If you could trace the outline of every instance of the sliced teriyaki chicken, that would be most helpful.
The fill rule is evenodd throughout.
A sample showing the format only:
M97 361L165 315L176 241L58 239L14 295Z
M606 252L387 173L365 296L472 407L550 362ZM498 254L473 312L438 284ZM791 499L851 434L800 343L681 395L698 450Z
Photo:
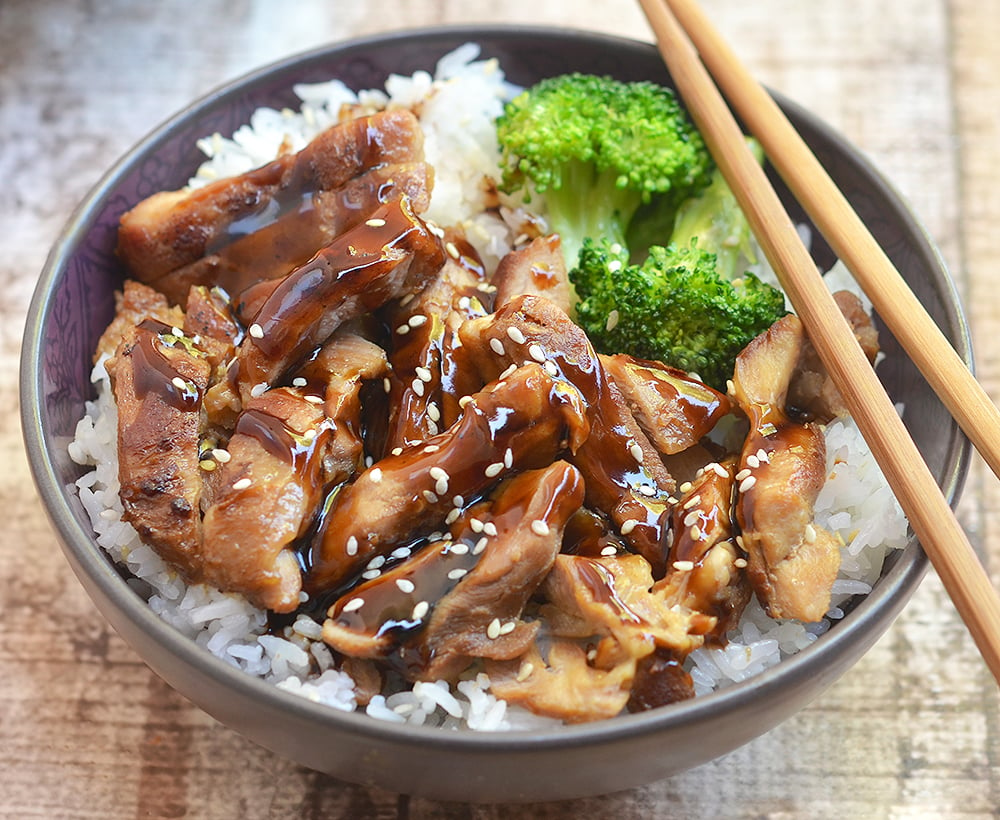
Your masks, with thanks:
M682 607L714 616L717 621L707 640L723 644L726 632L737 625L751 594L745 570L747 563L736 543L733 517L733 499L738 460L732 457L707 465L689 485L682 485L683 492L674 510L672 522L673 540L667 563L667 575L654 586L654 591L662 594L665 600Z
M495 304L499 307L519 296L528 294L545 297L568 314L572 308L574 291L569 279L558 235L550 235L536 238L524 247L507 253L500 261L490 283L496 287Z
M676 454L696 444L715 427L717 421L731 411L729 398L682 371L660 363L636 359L624 354L599 357L602 365L623 395L636 420L659 451L666 455Z
M324 641L342 653L365 657L396 657L398 665L407 676L424 680L453 679L476 658L508 659L522 655L536 637L538 624L520 620L525 606L550 569L559 549L564 525L582 502L584 486L577 470L564 462L557 462L544 469L523 472L499 484L490 498L468 508L453 524L452 535L427 545L416 555L346 593L334 604L324 625Z
M203 471L199 468L202 425L201 401L212 369L207 356L180 329L151 318L126 327L114 357L107 364L118 412L118 442L120 493L125 517L135 528L142 539L192 583L203 580L200 568L201 527L200 506L203 489Z
M382 454L423 441L450 425L459 415L458 401L465 393L456 394L456 378L461 384L462 374L455 364L456 330L467 319L484 315L486 310L480 301L481 287L485 280L479 259L461 255L452 241L445 246L453 249L436 277L421 290L387 306L382 314L392 334L389 358L391 370L388 380L389 415Z
M445 262L440 240L413 211L408 201L404 198L384 204L363 223L343 234L311 260L278 282L257 311L238 350L236 380L241 401L279 382L288 370L300 364L344 323L377 309L391 300L421 289Z
M322 478L326 484L338 484L346 480L363 467L364 451L362 420L361 392L365 382L383 379L387 371L386 354L382 348L348 328L340 328L310 361L297 371L291 382L293 386L301 387L305 395L322 398L329 432L328 439L323 449Z
M787 405L798 413L821 422L827 422L834 418L848 414L842 395L827 372L810 340L806 337L789 387ZM859 298L849 291L839 291L832 294L836 304L850 325L858 342L869 361L874 363L879 351L878 333L872 322L872 318L865 310Z
M620 713L626 706L641 661L661 649L682 658L703 643L703 635L713 627L716 619L669 604L652 590L653 580L648 561L637 555L592 558L559 554L540 591L548 602L540 609L554 639L515 660L504 663L486 663L495 695L541 714L555 716L572 723L603 719Z
M785 413L785 402L790 378L800 354L804 334L800 319L789 314L752 341L737 358L733 381L733 396L750 421L750 431L743 447L737 479L737 520L742 531L740 541L747 554L749 579L761 603L773 618L794 618L810 622L820 620L829 608L832 584L840 566L839 542L835 535L814 523L814 503L825 481L825 441L821 429L812 424L793 423Z
M365 219L380 204L406 193L419 211L427 207L432 179L431 170L423 164L423 135L415 115L402 109L354 119L331 127L296 154L287 153L263 167L195 189L156 193L122 216L117 252L135 277L165 293L175 303L183 304L191 284L221 285L235 296L255 281L283 276L303 263L344 230Z
M565 449L573 450L587 436L588 424L582 398L574 388L549 376L537 363L518 369L465 401L460 420L439 435L378 461L338 494L327 517L321 543L315 547L308 587L320 591L332 589L349 580L373 560L386 556L401 543L428 532L452 512L479 496L512 472L548 466Z
M322 455L330 430L322 406L322 398L316 402L296 388L277 388L252 399L240 414L224 455L212 453L218 466L212 473L212 499L204 513L202 554L203 576L208 583L226 591L243 593L252 603L279 612L290 612L299 606L302 581L297 557L290 547L295 538L305 531L322 494Z
M115 316L103 333L98 343L94 357L95 363L103 356L112 356L118 348L123 336L145 319L155 319L169 327L182 327L185 316L180 308L170 306L163 294L139 282L132 280L125 280L122 291L116 293L116 305Z
M540 296L526 295L517 297L491 315L464 323L460 331L464 349L485 380L525 361L540 362L549 374L574 386L584 396L590 420L590 437L567 459L581 470L587 487L587 505L606 511L632 548L647 559L661 575L666 555L671 498L675 483L656 450L631 413L620 390L607 375L585 333L555 304Z

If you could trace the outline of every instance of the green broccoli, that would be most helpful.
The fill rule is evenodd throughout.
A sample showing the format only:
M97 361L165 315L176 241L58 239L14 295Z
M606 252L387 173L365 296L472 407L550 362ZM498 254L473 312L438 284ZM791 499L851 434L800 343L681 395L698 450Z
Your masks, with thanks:
M699 247L697 240L686 246L653 246L642 264L629 264L627 252L619 243L586 240L577 266L569 273L580 299L576 307L577 321L600 353L627 353L640 358L656 360L699 375L704 382L722 391L731 375L737 354L756 336L785 314L784 294L749 273L733 281L723 280L717 271L715 254Z
M671 210L707 185L714 165L701 137L670 90L650 82L623 83L607 77L574 73L545 79L510 101L496 124L504 172L500 187L507 193L523 192L528 201L535 192L544 195L551 229L560 235L568 268L574 266L585 237L602 238L624 244L628 225L639 205L657 197L659 209Z

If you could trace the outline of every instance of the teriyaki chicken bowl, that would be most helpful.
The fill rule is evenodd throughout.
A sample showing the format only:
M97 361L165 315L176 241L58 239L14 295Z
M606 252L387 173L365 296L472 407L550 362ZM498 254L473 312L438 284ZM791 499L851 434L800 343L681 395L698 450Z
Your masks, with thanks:
M711 759L762 733L821 693L885 631L921 578L927 563L881 473L775 280L652 46L598 35L527 28L415 31L332 47L268 67L201 100L154 132L110 172L81 207L50 257L31 307L21 370L25 436L38 486L75 571L109 621L160 676L219 720L282 755L346 779L439 798L482 801L552 799L624 789ZM903 202L853 148L791 103L782 104L956 347L970 360L961 308L939 258ZM954 500L969 457L966 442L830 250L789 198L789 206L855 335L893 397L945 493Z

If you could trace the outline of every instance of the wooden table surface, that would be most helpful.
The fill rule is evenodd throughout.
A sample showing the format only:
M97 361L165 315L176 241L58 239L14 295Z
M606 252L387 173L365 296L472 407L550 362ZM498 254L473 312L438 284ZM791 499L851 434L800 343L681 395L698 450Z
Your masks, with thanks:
M633 0L346 0L159 0L1 0L0 22L0 400L11 410L0 417L0 501L11 525L0 547L0 817L467 818L519 817L970 818L996 817L1000 802L1000 713L997 689L933 574L929 576L885 638L822 698L770 733L718 761L633 791L598 798L525 807L442 804L346 784L287 763L214 722L159 681L107 626L80 588L59 551L31 482L15 410L18 354L24 314L47 250L76 203L130 145L186 102L249 69L307 48L392 28L463 22L527 22L579 27L650 39L650 32ZM982 380L994 397L1000 389L1000 323L996 258L1000 199L1000 0L705 0L705 8L760 79L816 112L867 152L913 205L950 267L966 300ZM960 506L961 520L996 582L1000 573L1000 485L976 458Z

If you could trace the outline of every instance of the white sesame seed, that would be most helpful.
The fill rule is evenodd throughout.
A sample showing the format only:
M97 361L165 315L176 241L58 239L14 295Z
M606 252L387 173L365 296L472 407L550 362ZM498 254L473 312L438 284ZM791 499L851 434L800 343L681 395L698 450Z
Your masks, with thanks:
M455 555L466 555L469 551L469 547L467 543L462 542L458 542L451 545L450 552Z
M239 491L246 489L250 487L252 483L251 478L245 477L238 480L232 484L232 489Z
M815 527L811 524L807 524L804 529L804 539L807 544L811 544L815 542L817 535Z
M756 455L761 463L769 463L769 456L767 452L762 448L757 451Z
M355 597L347 602L342 609L342 612L346 613L356 611L364 605L365 601L363 598Z
M487 627L486 634L489 639L494 640L500 636L501 632L501 623L499 618L494 618Z
M600 554L608 557L617 555L617 547L610 545L603 548Z
M416 377L425 382L430 382L432 379L432 375L431 371L427 367L419 366L415 368Z
M367 570L362 573L361 577L366 580L373 580L381 576L382 572L378 569L373 569L371 570Z
M736 390L735 385L732 379L728 379L726 383L727 394L731 395L735 394Z
M386 224L386 220L379 218L373 218L366 221L365 225L372 227L381 227Z
M395 447L390 451L392 456L397 456L401 455L403 451L403 447Z
M378 569L382 567L387 562L385 556L380 555L376 555L370 560L366 566L367 569Z
M541 363L546 361L546 356L544 351L540 345L536 343L534 343L529 346L528 350L529 356L537 362Z
M383 477L383 472L381 468L377 467L373 467L369 472L368 476L370 481L374 483L380 483Z
M426 409L427 414L430 420L436 423L436 422L440 421L441 415L440 410L436 402L428 402Z
M410 330L410 326L405 323L396 328L396 333L400 335L406 335Z
M488 538L484 536L477 541L472 550L472 555L478 555L482 553L485 549L489 543Z
M526 340L526 338L521 330L515 326L509 326L506 332L508 337L517 344L523 344Z
M268 389L268 384L263 382L261 383L255 384L251 390L251 396L255 398L259 397L265 393Z
M691 489L693 485L688 480L679 486L678 489L681 493L686 493Z
M515 630L517 625L516 621L508 621L501 626L499 631L501 635L509 634Z
M418 396L423 396L425 392L425 387L424 382L419 379L420 378L416 378L411 382L411 387L414 393Z
M683 520L683 524L685 527L689 527L696 523L700 520L701 514L700 510L695 509L688 512Z
M170 381L174 386L180 390L184 390L187 389L187 383L180 376L176 376Z
M415 589L415 585L411 580L404 578L396 579L395 584L400 591L407 594L412 593Z
M742 558L738 558L734 560L733 565L738 568L744 568L748 566L746 559Z
M303 377L297 377L292 381L292 385L296 387L303 387L308 384L308 380Z
M689 510L698 505L702 501L700 494L696 494L685 501L685 502L682 506L682 510Z
M428 321L428 317L423 314L415 314L408 319L407 324L412 328L417 328L423 325Z
M464 409L466 406L474 401L473 397L471 395L467 395L460 398L458 403L460 407Z
M550 533L550 529L546 522L540 519L532 520L530 527L533 533L540 536L545 536Z
M635 460L641 464L643 461L644 456L642 447L637 443L633 443L629 448L630 453Z
M729 474L728 470L719 463L714 463L710 466L716 474L721 478L728 478Z
M745 551L746 549L743 536L742 534L736 534L735 540L738 546Z
M700 528L696 525L691 527L689 532L691 540L697 541L701 540L703 534Z
M448 514L445 519L445 524L450 526L452 524L457 520L461 512L461 510L457 508L453 508Z
M494 462L487 466L484 471L485 475L490 478L497 476L503 471L505 465L501 462Z
M385 393L390 393L392 386L391 380L386 376L383 380L383 388Z
M612 309L609 313L606 322L606 331L610 332L616 327L619 322L620 316L618 309Z
M534 665L528 661L524 661L521 665L516 676L516 682L523 682L531 676L534 670Z
M449 256L457 260L460 256L458 249L454 243L449 240L445 245L445 249Z
M367 455L364 460L364 464L366 469L371 467L374 463L374 459L371 455ZM310 442L315 436L314 431L307 431L314 434L310 438Z
M182 329L175 327L171 327L171 334L179 338L183 338L185 335Z
M463 507L465 503L464 497L461 495L455 495L452 500L453 505L457 508Z
M440 450L440 446L436 444L428 444L423 448L423 452L427 454L431 454L436 452Z
M469 572L465 569L461 568L457 568L452 570L447 573L447 577L451 580L457 580L465 576Z
M436 481L435 487L435 491L439 496L443 496L447 493L448 489L448 478L441 478Z
M412 551L410 547L399 547L390 553L390 557L397 559L404 559L410 557Z
M503 463L506 469L510 469L513 465L513 455L512 450L509 446L505 451L503 459Z
M505 355L505 349L503 343L497 338L491 338L489 344L491 349L498 355Z
M674 561L673 564L673 568L678 571L686 572L693 571L695 564L691 561Z
M483 527L483 531L485 535L492 536L496 536L498 533L498 529L493 521L484 523Z
M207 472L211 472L215 469L217 465L214 461L208 459L204 459L199 462L199 467Z
M345 544L345 552L349 557L357 554L359 545L356 536L352 535L348 537L348 538Z
M415 605L411 615L412 620L420 620L429 612L429 603L426 601L420 601Z
M756 481L756 477L751 475L747 477L740 483L739 488L739 492L747 492L755 485Z
M264 336L264 332L262 327L256 323L252 323L248 329L248 332L250 336L256 339L262 339Z
M752 474L750 469L745 468L738 472L735 477L736 480L741 482Z
M620 528L621 535L627 535L631 533L634 529L638 522L636 519L626 519L622 524Z
M429 476L433 479L438 480L443 479L448 480L449 474L442 468L438 466L434 466L429 469Z
M231 459L231 454L227 450L219 448L214 448L211 452L212 457L219 463L228 463Z
M498 381L502 381L512 374L517 370L517 365L512 362L498 377Z
M652 485L648 484L643 484L638 487L638 492L642 495L647 497L651 497L655 495L656 490Z
M429 503L433 504L437 503L439 499L437 495L429 490L422 491L422 495Z
M473 532L478 533L483 532L484 523L479 518L475 517L471 517L469 521L469 525Z
M548 360L543 364L543 368L550 377L555 378L558 376L559 372L558 368L553 361Z
M746 462L749 468L754 469L758 468L760 466L760 462L756 455L751 455L747 457Z
M324 398L319 396L312 395L308 395L303 397L305 401L310 403L319 405L324 403Z

